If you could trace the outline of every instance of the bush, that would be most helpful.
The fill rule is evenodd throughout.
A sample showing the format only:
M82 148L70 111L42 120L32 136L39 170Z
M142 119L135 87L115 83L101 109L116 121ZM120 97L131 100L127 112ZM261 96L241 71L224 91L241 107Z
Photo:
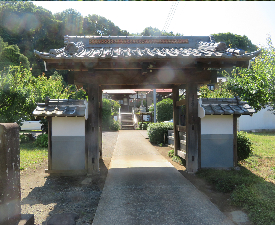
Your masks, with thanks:
M120 129L120 125L119 121L117 121L113 119L110 126L110 130L117 131Z
M172 149L168 152L168 155L171 159L174 155L174 149Z
M36 140L35 145L39 147L48 147L48 134L41 134L39 135L38 135Z
M162 122L160 123L150 123L147 130L148 131L149 141L153 144L157 144L164 143L164 135L168 135L168 130L174 129L173 128L173 123L166 123Z
M243 131L239 132L238 131L237 138L237 151L238 161L240 161L248 158L252 152L253 148L252 147L252 143L248 137L246 136L246 132L241 132Z
M113 100L103 99L102 104L102 128L105 130L109 130L110 128L113 124L113 120L112 118L113 116L118 114L120 106L118 102Z
M25 134L25 133L21 134L20 135L20 143L26 143L35 141L35 137L30 133Z
M173 159L171 160L183 166L186 166L186 160L179 156L175 156L174 153L174 149L173 149L169 151L168 154L169 157Z
M138 124L139 129L142 130L147 130L148 124L150 124L150 122L142 122L144 123L140 122Z
M173 117L173 100L169 98L168 99L164 99L156 104L157 112L157 121L159 122L168 121L172 119Z

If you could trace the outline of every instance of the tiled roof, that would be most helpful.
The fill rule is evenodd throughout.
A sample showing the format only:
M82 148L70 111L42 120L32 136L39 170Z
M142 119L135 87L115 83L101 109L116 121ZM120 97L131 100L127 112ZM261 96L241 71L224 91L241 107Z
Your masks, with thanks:
M84 100L73 100L61 99L63 100L57 99L52 99L47 101L45 102L47 103L38 103L36 108L33 112L34 117L35 116L42 117L83 117L87 114L85 114L85 110L87 109L87 102Z
M205 111L205 115L234 115L232 114L239 115L251 115L256 112L255 111L252 107L247 104L247 102L240 101L240 99L238 98L202 98L202 102L201 106Z
M89 37L65 36L65 47L58 49L52 49L47 53L41 52L34 50L35 55L45 60L48 59L87 59L90 61L101 59L119 59L124 58L148 59L177 58L187 58L216 59L221 58L228 59L232 58L237 59L248 60L259 54L259 51L246 54L244 50L227 48L225 43L215 43L212 37L199 36L189 37L180 36L172 37Z

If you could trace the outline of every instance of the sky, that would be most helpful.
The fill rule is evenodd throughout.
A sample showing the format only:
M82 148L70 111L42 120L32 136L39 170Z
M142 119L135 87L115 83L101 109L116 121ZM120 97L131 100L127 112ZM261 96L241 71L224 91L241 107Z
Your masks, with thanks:
M75 9L84 16L95 14L102 16L111 21L122 30L126 30L131 33L141 33L144 29L149 26L163 30L166 21L169 21L169 26L166 31L175 33L179 33L185 36L207 36L216 33L224 33L229 32L240 35L246 35L252 42L258 46L262 46L266 45L266 39L267 35L271 35L273 44L275 43L275 2L246 2L242 1L234 2L183 2L163 1L159 2L153 1L148 2L144 1L140 2L116 1L96 1L91 2L87 1L83 2L77 1L35 1L34 4L50 10L53 14L71 8ZM166 20L173 5L175 9L172 18Z

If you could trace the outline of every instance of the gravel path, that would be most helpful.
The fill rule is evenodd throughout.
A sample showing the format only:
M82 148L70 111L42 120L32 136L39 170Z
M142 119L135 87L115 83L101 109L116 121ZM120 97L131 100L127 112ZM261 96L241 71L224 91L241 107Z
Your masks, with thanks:
M103 154L102 156L103 160L100 160L100 166L101 174L90 179L85 176L63 177L45 174L44 169L48 167L46 162L33 171L23 171L21 174L21 214L34 214L35 224L40 225L45 225L47 220L54 214L67 213L76 213L79 217L76 223L77 225L92 224L93 219L95 214L108 170L108 168L117 139L119 132L103 132Z

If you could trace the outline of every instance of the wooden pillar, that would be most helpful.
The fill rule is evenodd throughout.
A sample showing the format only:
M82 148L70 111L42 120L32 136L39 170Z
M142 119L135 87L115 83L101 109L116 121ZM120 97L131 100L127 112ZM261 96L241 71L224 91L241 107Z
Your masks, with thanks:
M103 88L99 87L99 139L98 137L99 141L98 139L99 145L99 150L100 158L102 158L102 89Z
M48 170L52 170L52 117L48 117L47 119L48 123Z
M233 158L234 162L233 160L233 165L236 166L238 165L237 147L237 120L239 116L237 115L233 115Z
M197 88L197 84L193 83L189 83L186 87L186 145L187 149L186 154L186 166L187 172L191 172L192 173L196 172L199 168L199 130L200 121L198 115L198 109Z
M179 125L179 107L176 106L176 104L179 99L179 88L177 87L173 87L172 91L173 97L173 113L174 131L174 154L176 155L179 153L176 151L180 150L180 142L179 133L177 129L177 125Z
M98 84L89 84L88 89L88 117L86 125L85 141L87 154L86 153L87 161L87 171L88 175L97 174L99 171L99 88Z

